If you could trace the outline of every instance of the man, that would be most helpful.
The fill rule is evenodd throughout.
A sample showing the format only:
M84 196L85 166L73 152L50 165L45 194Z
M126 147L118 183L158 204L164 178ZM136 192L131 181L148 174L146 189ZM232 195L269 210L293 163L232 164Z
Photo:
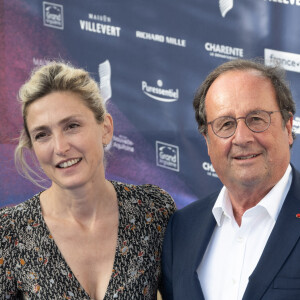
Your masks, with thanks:
M196 94L194 101L195 113L200 132L205 138L209 155L214 168L224 186L221 191L201 200L195 202L174 214L169 223L165 239L163 254L163 300L258 300L295 300L300 298L300 175L290 164L290 148L293 143L292 125L295 105L282 73L278 68L265 66L259 63L245 60L235 60L223 64L208 75Z

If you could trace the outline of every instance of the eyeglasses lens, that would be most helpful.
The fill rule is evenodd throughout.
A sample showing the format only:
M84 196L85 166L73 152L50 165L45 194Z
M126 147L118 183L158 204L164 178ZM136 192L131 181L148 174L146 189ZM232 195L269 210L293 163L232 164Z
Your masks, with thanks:
M246 117L242 117L237 119L228 116L221 117L212 122L212 128L215 134L220 137L225 138L232 136L235 133L237 125L237 120L240 119L244 119L247 126L251 131L256 132L263 132L269 127L271 118L269 113L265 111L255 111L249 113Z

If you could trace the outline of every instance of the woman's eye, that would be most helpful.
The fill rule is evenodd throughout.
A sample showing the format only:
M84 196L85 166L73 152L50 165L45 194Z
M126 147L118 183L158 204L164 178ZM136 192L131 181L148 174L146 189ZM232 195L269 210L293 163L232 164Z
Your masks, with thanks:
M37 133L34 137L35 140L38 140L43 138L47 136L46 133L42 132L41 133Z

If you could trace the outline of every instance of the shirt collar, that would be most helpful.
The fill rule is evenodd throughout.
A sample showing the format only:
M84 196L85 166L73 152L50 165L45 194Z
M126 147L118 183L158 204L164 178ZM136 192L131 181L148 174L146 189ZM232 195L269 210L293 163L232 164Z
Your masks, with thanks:
M291 185L292 177L291 166L289 164L285 173L279 181L261 201L257 205L265 208L271 218L276 221L284 201L289 190ZM227 189L224 185L220 192L213 208L212 212L218 225L221 226L223 216L228 217L231 221L234 218L232 208Z

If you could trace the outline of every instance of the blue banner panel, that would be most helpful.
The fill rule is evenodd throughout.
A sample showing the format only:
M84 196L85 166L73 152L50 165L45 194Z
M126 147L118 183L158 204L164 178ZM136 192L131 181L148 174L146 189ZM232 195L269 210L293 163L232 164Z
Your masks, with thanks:
M115 129L113 139L108 148L106 173L108 178L136 184L147 183L157 184L168 191L174 198L179 208L220 188L221 184L210 162L204 140L198 132L192 105L194 93L207 74L218 65L231 59L263 57L267 64L280 63L286 70L291 89L298 106L299 100L300 47L299 32L300 0L277 1L265 0L219 0L155 1L133 0L129 3L124 1L68 0L43 1L39 0L0 0L1 6L0 31L0 78L1 82L0 97L1 112L0 125L0 206L11 205L24 201L39 190L16 172L13 162L13 154L19 132L22 127L22 120L17 95L19 88L29 76L31 69L54 59L69 61L74 65L88 70L100 86L109 111L113 115ZM299 141L296 140L292 150L292 163L300 169ZM294 130L298 135L300 131L300 115L296 113L294 123Z

